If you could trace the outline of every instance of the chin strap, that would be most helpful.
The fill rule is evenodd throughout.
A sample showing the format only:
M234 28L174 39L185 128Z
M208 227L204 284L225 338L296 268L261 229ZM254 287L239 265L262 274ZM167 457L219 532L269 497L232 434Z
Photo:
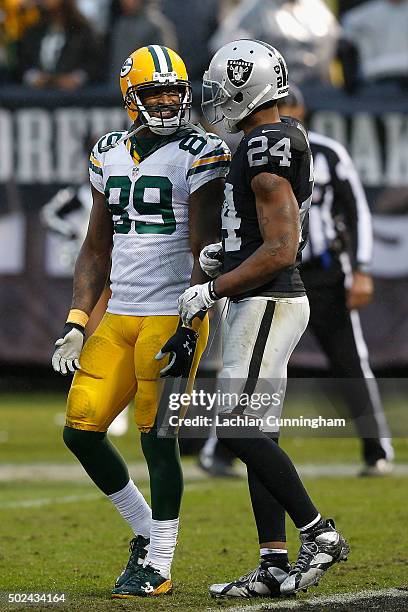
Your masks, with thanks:
M272 85L268 84L254 99L251 103L249 103L242 113L237 118L233 120L235 125L231 126L236 129L237 124L248 115L252 111L271 89ZM227 122L232 120L226 119Z

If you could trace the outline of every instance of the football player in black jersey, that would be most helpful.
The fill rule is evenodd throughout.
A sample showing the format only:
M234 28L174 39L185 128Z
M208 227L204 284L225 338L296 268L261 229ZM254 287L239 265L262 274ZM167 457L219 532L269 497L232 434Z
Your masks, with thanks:
M298 270L300 254L307 237L307 217L313 189L313 164L307 136L301 124L291 119L280 119L276 101L288 94L288 77L285 61L276 49L262 41L240 40L225 45L214 55L203 81L203 112L210 123L222 121L228 132L244 131L244 136L232 160L230 171L226 179L225 198L222 214L222 231L224 260L221 275L208 283L191 287L179 297L179 310L184 324L188 325L197 314L213 305L218 298L229 297L230 302L224 330L223 367L219 377L220 387L232 396L238 392L245 402L220 407L217 435L247 466L252 505L258 530L261 552L260 565L254 571L230 583L211 585L211 595L245 597L290 594L315 584L334 563L346 558L349 550L346 540L336 530L332 521L323 519L308 495L290 459L277 443L278 427L251 428L251 417L262 417L263 423L270 424L269 417L279 417L286 385L286 366L291 353L305 330L309 316L309 305ZM285 510L300 531L301 544L297 560L291 570L288 564L284 520ZM266 389L272 390L282 400L277 404L257 409L244 399ZM276 519L273 525L266 522L265 510L273 507Z

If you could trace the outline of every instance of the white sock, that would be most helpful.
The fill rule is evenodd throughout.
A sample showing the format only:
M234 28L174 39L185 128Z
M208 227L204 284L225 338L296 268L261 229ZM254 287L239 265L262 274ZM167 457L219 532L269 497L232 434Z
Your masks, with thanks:
M152 514L149 506L143 496L134 483L131 478L126 486L121 490L108 496L124 519L129 523L135 535L141 535L146 538L150 538L151 518Z
M306 525L301 528L300 527L300 532L303 532L309 529L319 522L321 520L321 516L318 512L318 514L315 519Z
M145 565L148 564L157 569L164 578L170 579L170 571L176 545L179 526L179 518L171 520L165 520L161 521L152 519L151 523L150 538L150 547L145 560Z

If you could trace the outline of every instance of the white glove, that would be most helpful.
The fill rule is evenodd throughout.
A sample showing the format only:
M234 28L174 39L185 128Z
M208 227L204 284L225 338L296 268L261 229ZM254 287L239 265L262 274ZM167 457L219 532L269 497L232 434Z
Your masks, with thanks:
M200 252L199 261L201 269L211 278L215 278L220 275L222 264L223 253L222 242L206 245Z
M184 326L189 326L193 318L202 311L205 311L213 305L219 298L215 293L213 287L214 281L207 282L209 283L195 285L187 289L178 299L178 310Z
M67 323L64 328L63 333L63 337L59 338L55 343L56 349L52 358L52 366L55 371L65 376L69 371L73 373L75 370L80 369L79 358L84 342L84 332L74 326L70 323Z

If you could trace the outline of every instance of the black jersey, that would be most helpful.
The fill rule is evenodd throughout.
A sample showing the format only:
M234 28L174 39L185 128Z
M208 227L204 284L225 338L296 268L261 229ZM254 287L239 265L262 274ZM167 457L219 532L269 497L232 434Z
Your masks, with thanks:
M289 181L298 203L302 232L296 264L281 271L271 280L260 287L240 295L236 299L255 295L278 296L276 297L304 295L304 288L297 267L301 260L300 253L307 239L307 218L313 190L313 163L307 135L302 125L292 118L283 117L281 122L259 126L243 138L232 160L229 173L226 178L225 197L222 214L222 233L225 258L222 272L227 272L236 268L259 248L263 242L259 227L254 193L251 188L251 181L257 174L265 172L281 176Z

